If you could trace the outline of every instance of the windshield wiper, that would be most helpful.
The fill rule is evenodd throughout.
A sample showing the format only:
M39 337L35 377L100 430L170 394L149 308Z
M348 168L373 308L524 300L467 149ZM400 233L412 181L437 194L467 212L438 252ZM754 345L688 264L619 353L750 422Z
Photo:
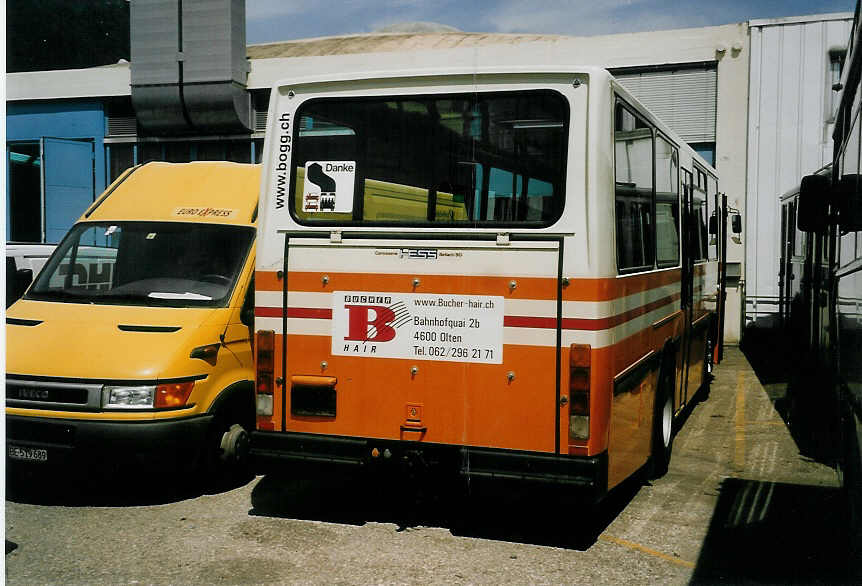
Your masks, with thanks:
M153 300L145 293L127 292L109 292L98 293L91 298L95 301L103 301L107 300L112 301L142 301L148 304Z
M73 299L75 300L90 301L91 299L90 292L84 291L79 292L77 291L65 289L50 289L46 290L39 290L35 291L31 290L25 297L27 299L52 300L50 299L63 300Z

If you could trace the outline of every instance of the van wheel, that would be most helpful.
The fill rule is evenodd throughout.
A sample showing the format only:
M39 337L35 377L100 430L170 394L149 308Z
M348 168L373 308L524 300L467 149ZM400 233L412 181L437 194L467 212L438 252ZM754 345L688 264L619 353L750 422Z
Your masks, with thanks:
M233 468L242 468L248 465L249 447L249 436L246 430L240 425L236 423L231 425L229 429L222 434L220 445L220 457L226 467Z
M657 390L653 421L652 446L650 461L648 469L648 478L655 479L664 476L668 469L671 455L674 436L673 423L673 363L668 359L663 365L659 374L659 382Z
M246 479L250 472L249 443L249 435L247 430L238 423L224 420L220 417L215 417L208 440L206 459L207 475L208 479L215 487L220 488L238 483Z

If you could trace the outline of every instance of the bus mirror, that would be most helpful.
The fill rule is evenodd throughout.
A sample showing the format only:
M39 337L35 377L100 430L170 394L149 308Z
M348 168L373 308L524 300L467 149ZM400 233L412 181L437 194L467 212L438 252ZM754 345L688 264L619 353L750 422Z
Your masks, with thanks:
M842 176L836 195L839 217L840 228L844 232L862 231L862 192L860 192L859 175L855 174L851 174Z
M718 231L718 224L717 220L718 220L717 216L715 212L713 212L709 219L708 233L713 236L717 235Z
M742 230L742 226L741 215L740 213L735 213L731 215L731 226L733 234L741 234Z
M798 200L797 223L798 229L803 232L820 232L826 228L828 219L828 207L830 186L828 177L823 175L809 175L804 177L801 182Z

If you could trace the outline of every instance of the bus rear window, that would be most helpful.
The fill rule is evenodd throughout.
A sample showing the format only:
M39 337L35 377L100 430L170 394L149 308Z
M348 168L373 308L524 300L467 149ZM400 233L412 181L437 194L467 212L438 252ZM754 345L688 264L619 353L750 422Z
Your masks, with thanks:
M384 225L548 225L561 216L569 111L565 97L551 90L497 93L311 100L300 107L294 140L292 213L300 223Z

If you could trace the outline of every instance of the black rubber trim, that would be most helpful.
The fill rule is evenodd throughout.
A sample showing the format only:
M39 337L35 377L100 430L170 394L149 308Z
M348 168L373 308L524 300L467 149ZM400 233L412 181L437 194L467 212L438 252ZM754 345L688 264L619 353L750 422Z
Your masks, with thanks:
M551 182L559 187L560 196L565 199L567 176L565 166L569 156L569 141L572 135L572 127L569 123L572 111L571 104L565 95L555 88L540 88L513 90L492 90L480 93L485 98L495 97L520 96L527 94L553 94L560 98L565 111L563 118L565 131L568 139L563 142L559 158L561 166L559 173L559 182ZM394 221L390 223L357 221L352 219L350 223L341 223L329 221L303 221L296 215L295 206L297 195L295 185L291 183L288 187L287 202L288 212L295 223L312 228L325 227L335 231L345 227L369 226L374 227L436 228L441 226L433 222L408 224ZM479 227L504 232L514 229L536 228L541 229L550 227L559 222L563 215L565 201L562 201L554 219L550 221L528 221L493 224L491 220L476 220L473 225L469 224L462 225L464 229L474 228L476 223L483 222ZM430 92L409 95L412 100L438 100L450 98L459 99L470 92ZM295 110L295 114L301 117L306 107L317 102L333 102L339 98L316 97L304 100ZM341 98L342 102L369 102L381 96L355 96L347 98ZM287 173L289 182L295 174L296 160L292 158ZM299 126L295 124L291 131L295 148L299 141ZM485 198L482 211L484 212L489 198ZM359 206L363 205L363 198L358 198ZM354 205L354 218L357 211ZM362 179L357 176L356 183ZM394 96L398 99L406 96ZM360 206L357 212L362 213ZM437 192L432 190L429 195Z
M34 320L17 318L13 318L7 317L5 322L9 325L27 326L29 327L36 326L44 322L41 320Z
M181 377L158 379L102 379L66 377L40 376L8 373L6 375L7 380L43 382L51 382L75 384L127 385L137 384L144 385L154 385L176 383L203 380L207 378L208 374L203 374Z
M648 373L658 368L661 354L653 350L647 354L616 376L613 381L614 387L613 394L616 396L627 392L631 392L643 379Z
M221 408L235 397L244 393L248 393L248 401L253 411L254 403L254 382L250 380L242 380L231 384L223 389L212 402L207 410L208 413L217 413Z
M182 326L154 326L138 325L120 324L116 327L122 331L137 332L169 333L175 332L180 330Z
M281 230L277 232L288 238L330 238L333 231L340 231L342 240L348 239L367 240L449 240L472 241L486 241L495 242L500 233L507 233L510 241L518 241L557 242L563 237L557 233L518 233L499 230L492 232L468 232L469 228L465 227L464 232L427 232L389 231L343 230L336 228L324 230L315 227L313 231Z
M608 485L607 475L608 461L606 452L592 457L563 455L548 453L428 443L418 441L347 437L306 433L254 431L251 435L251 450L255 471L265 473L286 469L295 464L313 464L317 466L345 466L373 470L376 465L397 464L403 455L420 453L422 461L444 463L444 469L467 478L559 485L583 490L588 500L597 501L607 493ZM373 447L380 453L390 450L392 456L388 459L374 458L372 454ZM445 468L446 462L455 464Z
M712 313L707 313L691 323L691 331L692 335L693 335L703 328L709 325L714 314Z
M606 452L593 457L560 455L486 448L462 447L462 463L460 472L462 476L500 480L514 480L531 483L565 485L585 489L598 501L607 491L608 486L607 475L608 465Z
M100 454L114 450L129 450L131 445L137 446L134 451L170 451L167 443L179 449L197 449L198 442L202 440L212 418L210 414L197 414L190 416L160 420L123 420L65 419L11 415L6 415L7 444L41 447L87 448L87 453Z
M95 212L120 185L137 170L144 165L137 165L128 170L128 172L121 176L114 186L101 197L100 199L96 200L84 214L84 218L89 218L91 214Z

